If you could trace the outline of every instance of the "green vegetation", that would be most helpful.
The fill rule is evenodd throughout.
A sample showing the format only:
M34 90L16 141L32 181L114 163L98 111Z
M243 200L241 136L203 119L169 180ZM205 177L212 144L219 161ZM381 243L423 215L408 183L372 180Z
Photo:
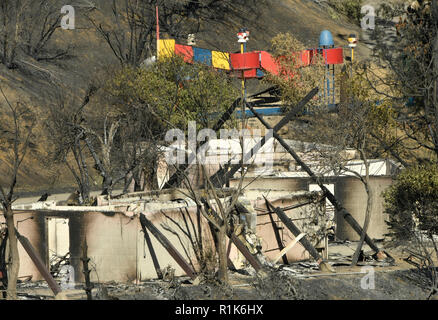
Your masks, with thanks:
M436 165L429 165L425 166L416 166L403 171L397 178L396 182L386 191L384 195L386 202L386 211L389 215L390 220L389 223L393 235L399 240L405 241L410 240L414 237L416 228L422 231L425 231L428 236L438 235L438 169Z
M222 114L233 102L239 94L236 88L231 84L228 76L224 73L203 65L197 64L192 65L185 63L181 57L175 56L161 60L149 67L129 68L121 69L115 77L109 81L108 92L112 98L114 104L122 113L127 114L133 108L141 108L148 110L156 125L160 124L162 128L171 129L175 128L186 129L188 121L196 121L198 125L204 128L212 127L212 123L217 119L211 117L212 113Z
M438 247L437 243L438 229L438 169L436 165L426 165L422 166L415 166L404 171L398 176L396 181L384 194L386 202L386 211L389 215L389 219L388 223L390 230L391 241L396 245L401 245L406 248L422 261L417 266L424 275L427 280L425 286L429 291L429 299L437 293L438 279L438 275L436 267L436 261L438 258Z

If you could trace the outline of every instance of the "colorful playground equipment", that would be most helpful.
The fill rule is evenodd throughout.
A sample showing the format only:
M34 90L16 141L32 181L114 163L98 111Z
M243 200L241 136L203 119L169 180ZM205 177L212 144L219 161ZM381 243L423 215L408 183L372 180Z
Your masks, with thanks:
M174 39L159 39L159 57L168 57L175 54L183 57L187 63L199 63L207 65L217 69L224 70L244 79L261 79L268 73L281 76L283 74L278 60L266 51L258 51L234 53L223 52L206 49L188 45L177 44ZM323 30L320 36L318 48L308 49L299 53L300 67L306 67L313 63L315 55L322 55L324 59L327 70L323 84L324 90L321 91L324 96L325 103L329 108L336 105L335 82L335 66L344 63L344 51L342 47L335 47L334 41L332 35L329 30ZM238 34L239 43L243 44L248 40L249 32L245 30Z

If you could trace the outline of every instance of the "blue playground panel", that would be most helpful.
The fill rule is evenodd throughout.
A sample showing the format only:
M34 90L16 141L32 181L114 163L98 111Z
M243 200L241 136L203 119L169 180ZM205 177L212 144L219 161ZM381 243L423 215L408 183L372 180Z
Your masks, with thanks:
M194 55L193 58L194 62L196 62L208 65L208 66L212 66L212 53L210 50L194 47L193 50Z
M267 108L259 109L254 110L259 114L265 116L281 115L284 113L283 112L281 107L275 107L271 108ZM245 111L246 117L255 117L251 110L247 110ZM236 112L236 116L240 119L242 114L241 110L237 110Z
M283 115L285 114L281 107L274 107L270 108L266 108L256 109L255 111L259 114L265 116L270 116ZM337 112L338 108L337 104L332 104L328 105L327 110L329 113L333 113ZM245 113L247 118L255 117L251 110L246 110ZM241 114L242 114L241 110L236 110L235 113L237 117L237 118L241 118ZM302 116L303 115L310 115L314 113L307 111L309 110L303 110Z

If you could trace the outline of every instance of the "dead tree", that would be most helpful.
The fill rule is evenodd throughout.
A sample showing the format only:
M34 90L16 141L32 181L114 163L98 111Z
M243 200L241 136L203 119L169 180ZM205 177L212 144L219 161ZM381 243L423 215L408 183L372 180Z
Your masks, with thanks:
M20 59L23 58L23 54L29 56L38 61L47 61L65 58L69 53L69 48L62 49L57 47L53 39L55 32L61 27L60 23L62 18L61 9L64 3L58 0L5 0L0 2L0 24L2 27L0 33L0 56L2 64L9 68L15 68ZM69 3L75 5L75 1Z
M413 165L427 163L437 163L438 153L438 32L438 5L436 1L414 1L407 9L403 3L397 4L383 4L377 14L381 21L377 21L373 36L377 70L369 68L368 73L369 83L380 96L382 101L388 101L394 112L393 117L396 121L398 134L392 136L390 141L384 141L388 149L408 165ZM394 40L388 40L388 35L393 36ZM399 23L392 23L396 19ZM380 72L384 68L386 72Z
M11 168L8 173L3 176L7 179L0 184L0 198L3 214L5 218L8 232L9 255L10 263L8 269L8 278L7 299L17 299L17 293L16 287L20 262L18 252L18 245L14 219L14 213L12 209L12 203L16 200L15 191L20 167L27 153L33 136L32 132L35 122L33 115L27 106L18 102L14 105L9 100L0 86L0 91L4 99L6 106L6 112L2 115L2 119L8 120L12 123L11 127L4 131L5 133L1 138L3 144L6 144L6 149L3 150L6 160ZM7 128L9 125L2 125Z
M86 145L84 141L86 137L86 131L79 126L84 120L84 110L90 101L90 99L95 93L96 89L91 85L85 94L81 104L77 105L74 98L68 98L62 94L58 97L58 103L50 106L48 117L45 120L45 127L48 133L49 140L52 144L51 153L50 157L53 162L63 164L67 167L73 176L76 182L83 202L88 202L90 195L91 181L89 165L88 162L89 154L86 149Z

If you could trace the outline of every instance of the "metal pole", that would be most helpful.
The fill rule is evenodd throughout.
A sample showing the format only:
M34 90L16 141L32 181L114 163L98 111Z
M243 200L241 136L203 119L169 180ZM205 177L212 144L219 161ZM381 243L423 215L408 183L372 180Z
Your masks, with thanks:
M157 42L157 61L159 57L159 52L160 34L159 17L159 9L157 4L156 9L156 30L157 36L156 34Z
M245 77L244 72L246 71L242 70L242 80L241 85L242 89L241 94L242 92L242 98L244 101L245 95ZM244 52L245 54L244 43L241 43L241 53L243 56Z
M353 69L354 53L354 49L352 46L351 51L351 78L350 82L352 80L353 76Z

